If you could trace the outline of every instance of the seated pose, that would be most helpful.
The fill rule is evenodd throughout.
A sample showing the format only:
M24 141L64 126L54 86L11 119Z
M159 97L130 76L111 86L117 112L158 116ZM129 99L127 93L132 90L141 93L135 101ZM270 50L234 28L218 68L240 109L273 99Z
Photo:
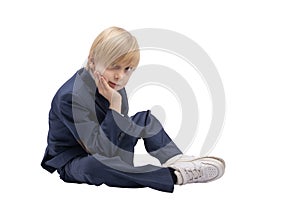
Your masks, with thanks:
M225 164L222 159L214 157L199 157L185 156L167 134L158 120L148 111L139 112L133 116L128 117L128 103L125 88L124 88L139 62L140 54L137 39L124 29L116 27L111 27L100 33L94 41L90 50L86 66L80 69L68 80L63 84L54 96L49 114L49 129L47 141L47 147L41 164L43 168L52 173L57 170L62 180L66 182L79 183L84 183L98 186L104 183L109 186L132 188L147 187L166 192L173 192L175 184L181 185L189 183L199 183L212 181L218 179L224 174ZM138 167L133 165L134 148L139 138L142 138L147 152L159 160L162 166L147 165Z

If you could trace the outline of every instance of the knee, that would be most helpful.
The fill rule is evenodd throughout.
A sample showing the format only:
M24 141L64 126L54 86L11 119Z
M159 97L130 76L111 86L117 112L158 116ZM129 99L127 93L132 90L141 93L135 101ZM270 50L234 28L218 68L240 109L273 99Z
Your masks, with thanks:
M133 122L137 125L142 126L146 126L150 123L151 119L151 118L155 117L151 114L151 111L149 110L145 111L142 111L137 113L133 116L131 118Z
M99 171L101 171L102 165L97 159L92 156L89 156L82 165L81 168L81 173L89 175L99 174Z

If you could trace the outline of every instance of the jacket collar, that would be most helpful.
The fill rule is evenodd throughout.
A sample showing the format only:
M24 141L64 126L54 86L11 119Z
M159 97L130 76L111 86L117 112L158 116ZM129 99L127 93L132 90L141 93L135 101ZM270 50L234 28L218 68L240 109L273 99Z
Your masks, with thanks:
M89 71L84 68L80 68L82 69L78 70L78 74L81 78L83 81L93 93L97 90L97 86L96 86L94 78L92 76Z

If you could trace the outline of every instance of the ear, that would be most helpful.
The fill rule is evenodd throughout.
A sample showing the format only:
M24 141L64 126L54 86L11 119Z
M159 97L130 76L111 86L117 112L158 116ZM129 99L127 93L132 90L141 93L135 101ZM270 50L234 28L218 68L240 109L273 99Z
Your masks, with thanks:
M91 70L92 68L92 71L95 71L95 67L94 58L92 57L88 59L88 63Z
M96 79L99 80L100 80L99 77L99 71L98 73L95 69L93 73L93 74Z

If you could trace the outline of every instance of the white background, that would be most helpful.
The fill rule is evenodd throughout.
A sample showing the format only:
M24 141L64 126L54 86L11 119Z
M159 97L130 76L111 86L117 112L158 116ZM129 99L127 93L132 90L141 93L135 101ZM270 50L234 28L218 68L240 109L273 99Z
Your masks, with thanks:
M184 198L209 199L257 199L270 198L299 199L299 172L300 166L299 155L299 141L297 136L300 132L299 123L300 115L299 74L300 31L299 27L300 7L295 0L269 1L264 0L254 1L157 1L77 1L18 1L12 0L0 3L1 96L0 110L1 124L1 138L0 142L1 162L0 169L1 185L1 199L33 198L44 199L97 199L112 198L133 199L149 198L154 199L161 198L180 199ZM155 191L147 188L139 189L124 189L73 184L68 184L61 181L56 173L51 175L39 166L45 149L48 126L47 118L51 100L58 87L78 69L86 57L92 41L103 29L113 25L123 27L128 30L140 28L163 28L181 33L198 43L209 55L217 67L224 84L226 96L226 119L221 139L211 154L225 158L227 165L226 173L222 179L208 184L193 184L175 188L175 192L171 194Z

